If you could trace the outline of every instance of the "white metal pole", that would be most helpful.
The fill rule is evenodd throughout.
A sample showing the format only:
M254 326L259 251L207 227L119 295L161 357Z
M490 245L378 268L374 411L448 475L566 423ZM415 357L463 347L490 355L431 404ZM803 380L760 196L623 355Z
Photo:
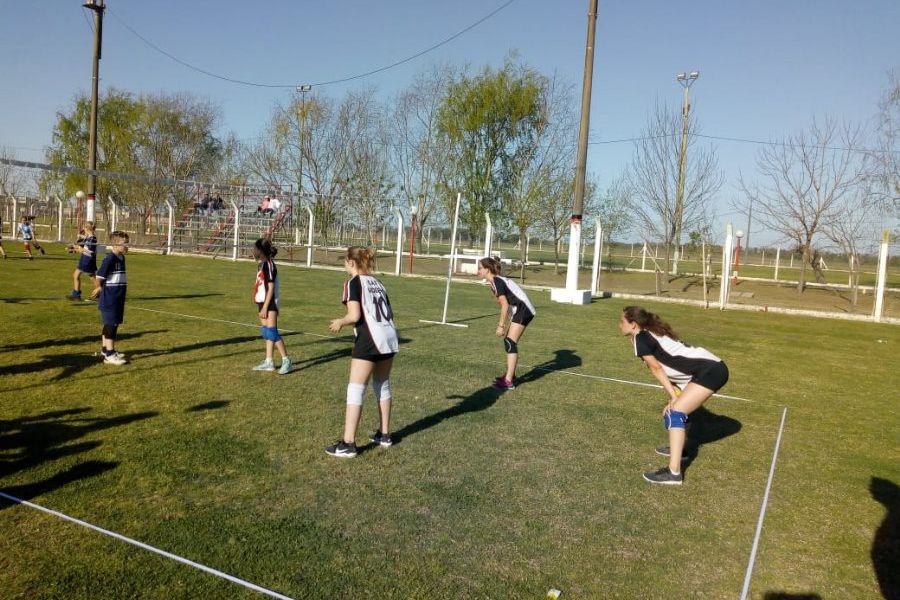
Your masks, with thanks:
M879 260L878 273L875 296L874 321L880 321L882 316L886 277L888 250L889 234L888 230L884 230L883 233L879 256Z
M118 209L117 205L113 199L112 196L108 196L108 201L111 208L112 217L110 221L108 221L109 225L109 231L117 231L118 213Z
M395 275L399 276L401 271L403 234L403 228L404 224L402 212L399 208L394 208L397 216L397 243L395 267Z
M642 252L641 271L645 271L646 269L646 262L648 251L647 245L646 241L645 241L642 248Z
M703 294L704 308L708 308L707 274L706 255L706 251L705 240L701 245L701 266L702 276Z
M726 227L726 234L723 246L722 267L721 275L722 279L720 287L720 310L724 310L727 304L730 288L730 276L731 256L733 240L732 227L730 222Z
M10 222L11 234L12 239L16 239L18 235L18 200L14 195L12 198L12 218Z
M63 238L63 221L64 205L64 201L57 195L56 197L58 201L58 232L57 241L61 242Z
M780 258L780 246L776 251L775 265L774 278L775 281L778 281L779 276Z
M234 211L233 238L232 260L236 261L238 256L239 248L239 241L240 211L238 206L234 199L231 199L230 202Z
M451 241L450 258L450 266L448 270L448 275L445 292L445 299L442 319L442 323L446 323L447 317L448 306L450 286L453 274L453 264L456 251L456 246L457 228L459 213L461 198L461 193L458 193L455 207Z
M602 239L602 226L599 218L595 219L596 225L594 244L593 260L591 286L591 293L593 297L598 292L599 286L599 275L601 251Z
M174 216L175 206L169 198L166 198L166 204L168 211L168 222L167 245L167 256L172 253L174 233Z
M308 204L305 204L305 208L308 214L308 225L307 248L307 253L306 266L311 268L313 260L313 246L314 224L314 214L311 208Z
M490 257L492 250L492 239L493 231L492 222L489 214L485 213L486 225L485 231L484 254L485 257Z
M567 267L566 286L566 290L570 292L575 292L578 287L578 278L581 238L582 221L573 217L570 227Z

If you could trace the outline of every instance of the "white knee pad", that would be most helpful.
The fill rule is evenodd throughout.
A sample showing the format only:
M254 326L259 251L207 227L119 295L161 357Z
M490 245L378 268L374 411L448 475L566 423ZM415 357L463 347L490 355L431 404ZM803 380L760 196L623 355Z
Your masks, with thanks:
M363 399L366 387L365 384L352 383L348 383L347 390L347 405L360 406L363 404Z
M392 397L391 394L390 380L378 381L373 378L372 385L375 398L378 402L390 401Z

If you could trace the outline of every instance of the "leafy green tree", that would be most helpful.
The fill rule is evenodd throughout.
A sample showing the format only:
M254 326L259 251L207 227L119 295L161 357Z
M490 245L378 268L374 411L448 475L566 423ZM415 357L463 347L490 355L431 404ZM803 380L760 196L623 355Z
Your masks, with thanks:
M209 103L197 100L189 95L135 95L125 91L110 89L101 97L98 109L97 170L154 178L197 179L212 178L222 164L225 154L223 144L213 135L220 117L218 109ZM170 194L182 205L190 201L194 190L187 187L124 177L97 177L97 200L106 208L107 198L111 197L137 211L146 223L155 208ZM90 100L87 96L78 96L70 112L58 114L47 159L52 165L81 166L87 164ZM86 176L80 173L71 173L64 176L61 183L63 193L68 195L86 187Z
M477 76L462 75L451 80L438 114L439 141L447 148L448 160L441 184L448 214L452 214L451 206L457 192L462 192L467 202L460 218L474 235L484 228L486 211L499 211L507 191L513 187L513 181L529 164L546 123L545 100L546 78L533 70L508 59L500 71L487 67Z

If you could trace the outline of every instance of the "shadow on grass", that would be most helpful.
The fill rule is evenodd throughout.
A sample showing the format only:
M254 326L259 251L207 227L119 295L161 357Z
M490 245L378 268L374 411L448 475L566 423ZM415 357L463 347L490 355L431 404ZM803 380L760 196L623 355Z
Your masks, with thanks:
M195 294L178 294L154 296L129 296L129 301L138 300L156 300L179 299L185 299L202 298L216 296L222 296L225 294L219 293L204 293L202 294L199 293Z
M97 343L99 347L100 340L99 327L97 335L88 335L69 338L37 341L19 344L12 344L0 346L0 352L18 351L25 350L50 348L59 346L76 345L87 343ZM118 334L117 340L127 340L137 338L144 335L169 332L167 329L162 329Z
M132 352L126 352L132 357L139 357L144 358L182 353L222 346L226 346L253 341L262 341L258 335L252 335L250 336L237 336L226 338L207 340L203 340L195 343L177 346L167 349L158 349L136 350ZM282 337L288 337L302 334L298 332L282 332Z
M701 406L691 414L689 419L690 427L686 439L684 455L686 469L698 456L702 446L713 443L737 433L741 430L742 426L741 422L731 417L716 414L708 410L705 406Z
M91 411L89 407L49 412L8 420L0 420L0 479L51 461L87 452L100 446L102 442L93 440L79 443L71 443L91 433L124 425L155 416L157 412L144 412L108 418L79 416ZM94 461L86 461L38 482L0 488L5 493L21 499L30 499L74 481L97 475L116 467L118 463Z
M821 596L815 593L802 593L772 592L766 592L764 596L764 600L822 600Z
M212 410L226 407L230 402L226 400L215 400L208 402L197 404L186 409L185 408L185 412L198 412L208 410Z
M900 598L900 486L888 480L872 476L869 489L873 498L884 506L887 511L886 516L876 531L871 548L871 557L882 595L886 599L895 599Z
M455 405L422 418L393 432L391 436L395 444L399 442L406 437L413 435L439 424L445 420L465 414L484 410L494 405L501 394L506 392L496 389L491 385L479 389L467 396L451 395L447 399L460 399L461 401ZM580 365L583 361L571 350L563 349L555 351L555 358L533 367L516 381L517 386L535 381L554 371L565 369ZM364 451L375 444L370 444L359 450Z
M330 352L294 363L291 373L295 373L300 371L318 366L339 359L350 357L352 352L351 346L339 349Z

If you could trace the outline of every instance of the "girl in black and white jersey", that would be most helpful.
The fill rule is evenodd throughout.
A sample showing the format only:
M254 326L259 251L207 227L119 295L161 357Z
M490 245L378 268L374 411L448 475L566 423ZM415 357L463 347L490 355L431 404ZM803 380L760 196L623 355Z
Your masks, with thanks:
M496 336L503 338L507 356L507 368L505 374L494 381L494 387L503 390L509 390L514 389L514 377L518 359L518 342L524 333L525 329L535 316L536 310L521 287L509 278L501 276L501 263L499 259L494 257L486 257L479 261L478 276L485 278L489 282L492 292L501 308L500 313L500 321L495 331ZM511 312L511 318L507 328L507 322Z
M357 455L355 439L361 415L363 398L370 377L375 397L379 404L380 427L369 439L384 448L392 445L389 429L392 397L389 379L394 355L398 352L398 338L388 295L381 282L369 274L374 262L374 250L355 246L349 248L345 260L345 267L351 277L344 285L342 301L347 310L345 317L332 320L329 329L337 334L344 326L353 325L355 337L351 358L344 431L341 439L325 449L328 454L336 457L351 458Z
M644 478L652 483L679 485L683 482L681 463L685 444L688 416L697 409L713 394L725 385L729 376L728 368L722 360L703 348L689 346L681 341L670 325L654 314L638 306L625 307L619 325L621 333L632 337L636 356L641 358L665 390L670 399L663 411L664 425L668 432L669 446L656 449L658 453L669 457L669 465L657 471L645 473Z

